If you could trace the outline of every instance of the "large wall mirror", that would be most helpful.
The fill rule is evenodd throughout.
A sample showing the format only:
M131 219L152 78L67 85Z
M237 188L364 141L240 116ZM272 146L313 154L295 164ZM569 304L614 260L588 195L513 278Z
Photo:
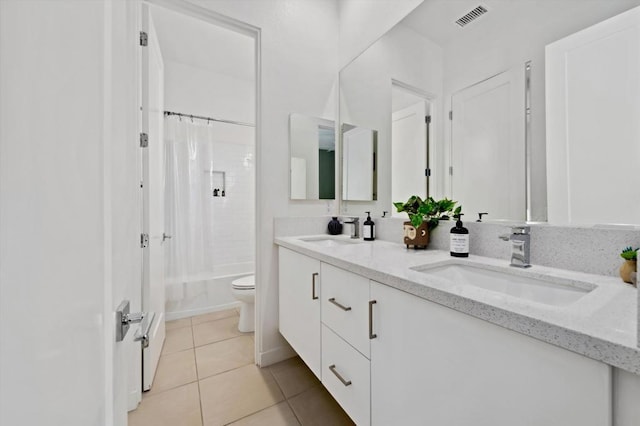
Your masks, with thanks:
M289 137L290 141L290 200L335 200L336 176L335 166L336 162L335 123L331 120L292 113L290 117Z
M639 93L638 71L616 65L626 61L636 67L640 62L638 40L608 37L601 55L581 48L588 43L577 41L559 54L572 58L570 85L562 88L549 83L546 46L639 5L640 0L565 0L556 2L488 0L481 2L487 12L462 27L455 22L479 5L476 1L425 0L413 12L344 68L340 71L340 122L378 130L377 199L364 203L340 202L342 214L361 214L361 210L392 211L392 201L403 201L409 192L438 198L450 197L462 204L468 219L475 219L478 212L489 212L483 220L546 221L584 225L620 223L640 224L640 215L616 213L617 207L600 209L596 200L615 188L627 185L640 188L616 173L616 157L625 156L624 167L631 175L640 168L640 142L616 145L614 139L640 137L640 129L622 116L602 110L604 102L635 105L621 100L624 93ZM572 133L581 135L581 141L557 141L558 125L554 119L562 114ZM629 211L637 203L637 191L631 190L628 196L610 195L608 203ZM409 107L417 107L415 129L407 135L403 120L410 115ZM558 91L572 94L575 103L584 105L579 111L558 95ZM407 105L399 88L414 92L417 101ZM577 200L558 215L554 206L564 200ZM589 128L603 118L610 120L595 133ZM612 91L607 86L620 81L624 81ZM609 151L614 146L625 153ZM590 214L575 215L576 209ZM628 129L620 131L621 123Z

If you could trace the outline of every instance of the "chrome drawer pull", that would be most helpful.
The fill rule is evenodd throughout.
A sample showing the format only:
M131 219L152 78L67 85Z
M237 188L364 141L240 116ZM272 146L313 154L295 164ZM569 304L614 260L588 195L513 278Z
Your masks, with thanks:
M377 301L376 300L372 300L370 301L369 302L369 339L372 339L377 338L377 334L373 334L373 305L377 303Z
M330 364L329 368L334 375L341 381L344 386L349 386L353 383L350 380L348 381L343 378L336 370L336 368L335 364L331 365Z
M347 307L341 304L334 299L336 298L331 298L327 300L344 311L349 311L353 308L350 307Z
M316 279L319 274L320 273L312 273L312 300L314 300L318 299L318 296L316 296Z

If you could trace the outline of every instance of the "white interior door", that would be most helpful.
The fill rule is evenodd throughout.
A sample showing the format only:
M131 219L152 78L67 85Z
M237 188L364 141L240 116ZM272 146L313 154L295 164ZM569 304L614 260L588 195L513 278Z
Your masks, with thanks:
M490 218L516 220L526 220L526 193L525 138L524 69L518 68L502 73L455 93L452 97L451 154L451 197L463 206L463 210L471 219L479 212L488 212Z
M153 382L165 336L165 324L164 241L165 148L163 129L163 114L164 110L163 93L164 80L162 55L151 16L147 5L143 5L143 30L147 35L147 46L142 48L142 131L148 135L148 146L142 149L143 169L143 233L148 235L148 242L143 249L142 310L154 316L149 332L149 345L142 350L143 369L142 374L142 390L149 390Z
M427 153L426 148L426 136L427 127L425 122L426 110L426 102L422 100L408 107L393 113L392 118L392 202L403 202L413 195L418 195L424 198L427 190L427 178L425 174ZM392 210L392 216L405 217L406 213L399 213Z
M624 13L546 46L546 92L548 221L555 224L636 223L640 221L640 188L635 177L640 167L640 54L640 7Z

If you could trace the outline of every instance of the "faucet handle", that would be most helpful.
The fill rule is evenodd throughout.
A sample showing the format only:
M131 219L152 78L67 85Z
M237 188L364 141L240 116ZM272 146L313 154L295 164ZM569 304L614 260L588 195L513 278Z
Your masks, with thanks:
M529 235L530 233L530 227L528 226L513 226L512 229L512 234L525 235Z

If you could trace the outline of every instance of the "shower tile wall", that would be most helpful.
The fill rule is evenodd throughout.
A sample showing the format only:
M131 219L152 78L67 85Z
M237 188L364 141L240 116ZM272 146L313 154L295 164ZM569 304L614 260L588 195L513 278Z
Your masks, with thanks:
M210 229L204 232L211 232L212 238L209 242L213 257L212 261L215 267L222 272L225 265L253 263L255 254L255 180L253 134L253 129L248 127L232 126L237 128L221 130L213 145L212 170L225 172L225 196L213 197L213 189L220 187L221 175L212 175L212 186L209 187L210 213L212 220L208 222ZM218 128L231 127L231 125L215 124Z

